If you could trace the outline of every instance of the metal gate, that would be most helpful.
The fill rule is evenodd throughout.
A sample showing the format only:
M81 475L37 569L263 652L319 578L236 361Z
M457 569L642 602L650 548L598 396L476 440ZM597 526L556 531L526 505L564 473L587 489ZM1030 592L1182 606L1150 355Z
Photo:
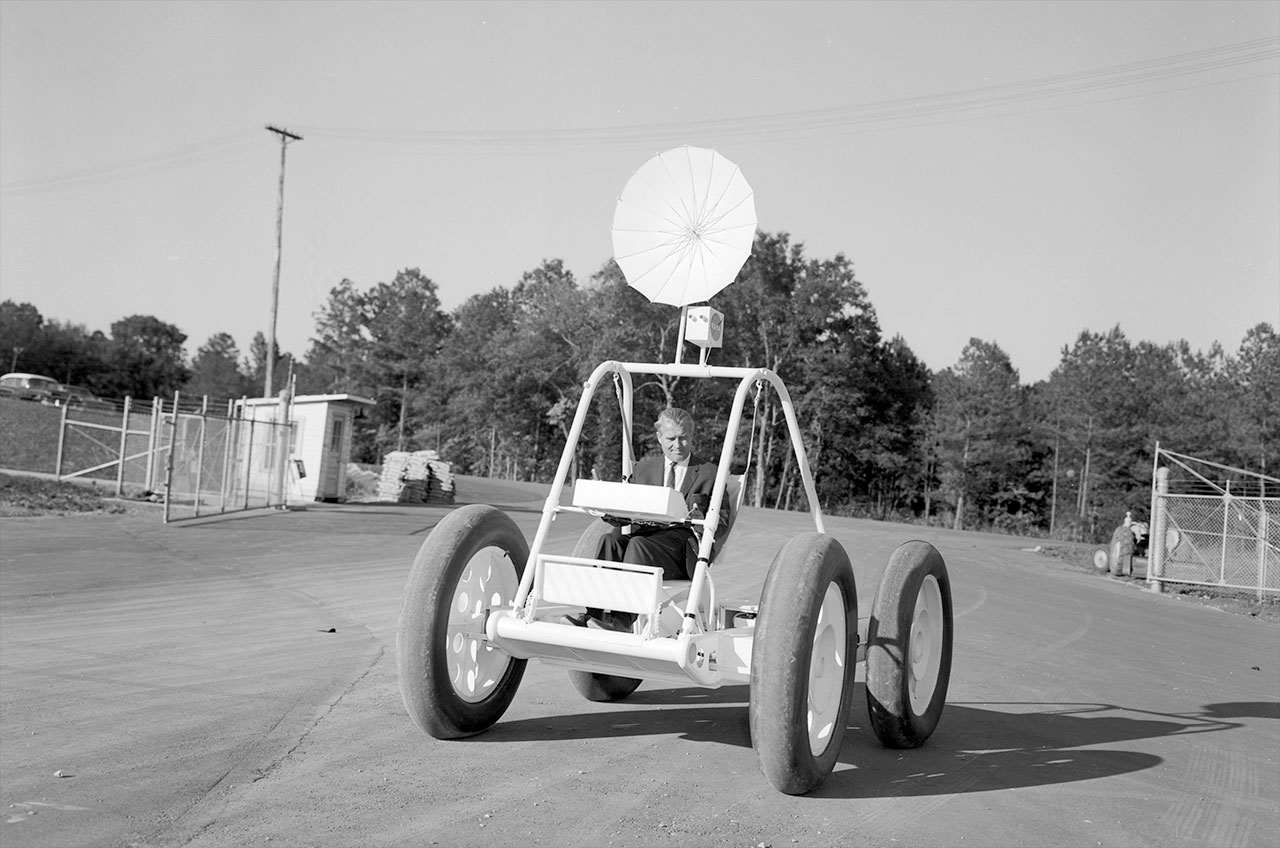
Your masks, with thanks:
M125 397L121 411L101 408L62 406L53 474L60 480L82 477L101 480L115 480L117 497L123 494L126 485L139 486L148 491L159 491L163 482L163 467L156 464L156 445L164 413L164 403L158 399L149 404Z
M165 457L165 521L265 507L284 507L295 479L294 465L289 461L293 442L293 429L287 407L268 410L269 419L259 420L246 413L242 404L228 415L212 414L206 410L187 412L176 410L166 415L163 440L158 449Z
M1149 581L1157 592L1165 582L1196 584L1254 591L1260 598L1264 592L1280 592L1280 479L1163 450L1157 445L1154 467Z

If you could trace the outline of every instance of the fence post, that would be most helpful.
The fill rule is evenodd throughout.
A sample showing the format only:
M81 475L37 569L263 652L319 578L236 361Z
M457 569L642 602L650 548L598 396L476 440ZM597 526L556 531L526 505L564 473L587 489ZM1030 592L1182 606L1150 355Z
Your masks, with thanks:
M252 476L253 464L253 448L254 444L256 417L250 417L249 422L249 431L246 455L245 486L244 509L248 509L250 498L250 488Z
M178 392L175 392L170 422L170 433L168 454L166 460L165 483L164 523L168 524L170 520L172 493L172 481L176 448L176 440L178 397Z
M1151 529L1152 535L1150 543L1153 547L1148 577L1151 590L1155 593L1162 593L1163 589L1162 579L1164 567L1167 526L1167 510L1168 468L1160 468L1155 472L1156 484L1154 501L1155 507Z
M195 479L194 514L197 518L200 514L201 496L203 479L204 449L207 430L207 394L202 402L199 435L199 443L197 451L197 465Z
M1148 513L1149 523L1148 532L1153 535L1155 529L1155 522L1159 465L1161 449L1159 441L1156 439L1153 457L1151 476L1151 494ZM1148 541L1148 578L1150 574L1152 556L1150 549L1155 537L1149 534Z
M150 414L150 424L148 434L148 446L144 484L144 489L148 491L154 491L154 461L157 448L156 442L157 438L157 398L153 396Z
M1227 539L1231 504L1230 479L1226 481L1223 502L1222 525L1220 552L1220 566L1219 585L1225 585L1225 566L1227 554Z
M281 422L284 414L284 403L283 399L278 398L276 407L268 424L271 464L266 483L267 493L265 506L269 507L278 506L275 502L278 495L272 492L283 493L283 451L284 447L281 430Z
M1265 485L1259 495L1259 517L1257 525L1258 575L1256 596L1259 601L1263 599L1266 580L1267 527L1269 517L1264 493Z
M228 401L228 405L224 429L222 470L221 474L219 494L219 513L225 513L228 494L228 482L233 472L232 451L232 445L233 415L234 409L232 401Z
M116 486L116 496L120 497L123 492L125 458L127 454L127 441L131 403L131 396L127 395L124 399L117 477Z
M60 480L63 460L65 437L67 426L67 414L69 404L63 403L61 407L59 434L57 452L55 463L55 477Z

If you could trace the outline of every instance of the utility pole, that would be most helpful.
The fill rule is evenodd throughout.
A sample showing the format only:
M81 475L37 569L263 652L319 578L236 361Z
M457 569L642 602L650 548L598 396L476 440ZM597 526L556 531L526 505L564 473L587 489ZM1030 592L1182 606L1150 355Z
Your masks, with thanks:
M278 191L277 238L276 253L270 313L269 331L267 342L264 389L264 397L272 397L276 341L276 332L280 270L281 266L283 209L286 153L287 146L290 141L302 141L302 137L286 130L270 125L266 125L267 131L280 135L281 147L281 160Z

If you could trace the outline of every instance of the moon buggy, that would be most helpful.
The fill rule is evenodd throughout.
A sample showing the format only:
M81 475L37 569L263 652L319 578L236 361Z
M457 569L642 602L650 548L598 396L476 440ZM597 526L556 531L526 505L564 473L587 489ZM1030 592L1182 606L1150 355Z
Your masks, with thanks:
M715 688L730 683L750 683L750 734L763 773L778 790L797 795L817 787L833 770L849 717L857 661L865 661L867 701L872 729L883 744L901 748L917 747L930 736L941 717L949 678L953 630L950 583L941 554L925 541L906 542L893 553L876 590L868 619L860 623L854 573L842 544L826 533L790 397L778 376L765 369L603 362L588 380L532 545L527 543L513 520L496 508L472 504L449 513L422 544L406 587L397 640L398 669L404 703L416 723L437 739L477 734L498 721L513 699L529 658L566 667L577 690L593 701L624 699L644 680ZM561 513L600 513L715 527L722 510L737 508L726 495L741 485L729 473L744 405L754 386L777 391L812 512L814 531L785 540L772 560L758 604L735 609L717 602L711 571L733 565L712 560L713 533L702 533L697 569L691 581L662 581L662 569L592 559L600 536L611 527L601 519L590 524L570 557L543 551L551 522ZM578 481L574 504L561 504L579 435L594 391L612 374L619 375L626 432L630 432L631 378L636 373L739 381L706 518L688 518L677 493L664 487ZM631 634L579 628L559 622L565 611L586 606L628 612L639 616ZM600 499L584 504L582 490ZM630 474L630 456L624 456L624 474Z
M405 591L396 642L401 695L412 720L436 739L452 739L479 733L499 721L515 696L529 658L566 668L577 691L594 702L624 699L645 680L709 688L748 683L750 736L762 773L781 792L800 795L819 786L834 769L849 720L857 662L866 662L866 695L871 727L882 744L898 748L918 747L933 733L943 711L950 673L953 633L951 589L943 557L925 541L906 542L891 554L865 619L860 619L855 573L843 545L827 533L791 398L780 377L766 368L708 366L707 351L720 345L721 325L718 311L685 307L675 363L602 362L587 380L531 545L511 518L493 506L471 505L452 511L434 528L417 553ZM563 503L578 444L593 398L600 387L612 381L622 422L622 476L632 477L633 379L637 374L737 383L718 459L718 472L705 516L690 515L678 492L661 486L574 480L571 503ZM748 396L755 411L767 389L776 393L811 510L814 530L780 540L757 603L734 604L718 599L711 573L734 567L715 547L714 532L724 511L731 526L740 508L743 478L730 473ZM569 556L546 551L550 523L563 513L686 524L700 536L697 566L691 581L664 580L661 567L596 560L600 538L612 525L594 519ZM565 613L587 607L635 614L630 633L576 627L561 621ZM703 348L699 364L678 361L686 337Z

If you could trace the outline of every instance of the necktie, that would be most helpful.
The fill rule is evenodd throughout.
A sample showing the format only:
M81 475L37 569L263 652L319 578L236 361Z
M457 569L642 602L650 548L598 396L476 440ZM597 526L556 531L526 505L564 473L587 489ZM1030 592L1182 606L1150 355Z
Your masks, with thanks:
M675 467L673 463L667 463L666 479L664 485L668 488L675 488Z

